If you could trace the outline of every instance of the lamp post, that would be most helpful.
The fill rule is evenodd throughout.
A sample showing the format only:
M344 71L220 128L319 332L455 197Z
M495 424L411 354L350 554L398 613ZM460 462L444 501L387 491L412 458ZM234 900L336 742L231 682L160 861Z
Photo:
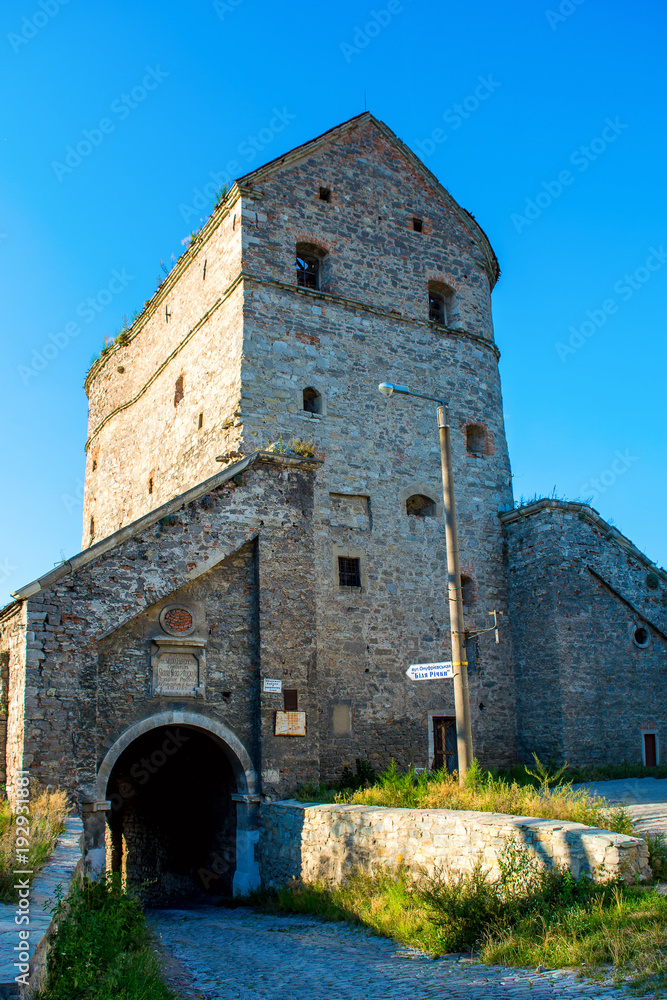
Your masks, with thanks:
M440 399L411 391L407 387L388 383L382 383L377 387L384 396L389 397L396 393L436 402L440 443L445 518L449 607L457 738L459 780L462 785L473 758L465 638L456 517L453 483L450 432L448 421L448 404Z

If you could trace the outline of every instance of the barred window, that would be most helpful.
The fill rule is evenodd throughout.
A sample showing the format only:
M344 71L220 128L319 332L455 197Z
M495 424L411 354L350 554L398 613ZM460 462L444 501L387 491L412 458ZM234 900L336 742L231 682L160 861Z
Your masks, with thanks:
M359 588L361 586L360 559L338 556L339 580L339 585L342 586Z

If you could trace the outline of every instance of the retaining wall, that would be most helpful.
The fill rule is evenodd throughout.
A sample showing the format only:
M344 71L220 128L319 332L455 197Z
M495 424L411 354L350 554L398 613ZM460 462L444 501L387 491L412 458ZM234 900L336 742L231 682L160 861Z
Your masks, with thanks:
M651 877L647 846L641 838L630 837L574 823L483 812L389 808L354 805L308 804L290 800L263 804L260 811L259 863L263 886L276 888L295 878L304 881L325 880L336 884L356 868L368 871L380 864L394 866L403 863L414 871L448 868L453 873L471 870L477 860L495 877L499 875L498 856L509 839L523 843L547 865L566 865L576 877L586 872L598 880L620 876L627 882Z

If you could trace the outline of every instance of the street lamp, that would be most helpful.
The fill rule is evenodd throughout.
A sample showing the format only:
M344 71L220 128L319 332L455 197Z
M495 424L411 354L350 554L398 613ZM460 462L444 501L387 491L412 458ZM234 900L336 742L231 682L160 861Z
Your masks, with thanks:
M455 505L452 470L450 431L448 423L448 403L438 398L414 392L406 387L390 383L382 383L377 387L384 396L390 397L395 393L436 402L440 443L446 535L448 590L451 636L453 678L455 701L459 779L462 785L473 758L465 638Z

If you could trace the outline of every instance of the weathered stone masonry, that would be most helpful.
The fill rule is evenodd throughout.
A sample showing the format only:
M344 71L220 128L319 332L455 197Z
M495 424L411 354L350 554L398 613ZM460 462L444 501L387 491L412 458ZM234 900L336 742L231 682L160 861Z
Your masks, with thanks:
M382 123L365 113L237 180L127 333L93 365L86 379L89 415L82 552L20 591L0 616L0 751L9 781L25 765L38 780L67 786L84 813L89 860L139 878L155 870L166 893L229 892L257 884L258 804L292 793L299 782L335 779L359 757L381 770L393 757L400 766L434 766L437 736L455 715L451 682L414 684L404 676L408 664L450 659L445 546L437 427L432 403L378 395L377 384L388 379L449 401L466 622L474 751L483 764L508 765L533 755L579 763L661 760L667 680L667 576L586 505L543 501L514 510L490 300L499 265L483 231L412 152ZM169 811L185 814L195 800L201 802L201 837L188 847L186 827L168 821ZM483 634L493 609L503 612L500 644ZM315 261L319 280L297 278L296 255ZM355 583L341 581L339 557L353 567Z
M479 863L492 878L499 876L498 857L511 841L527 848L543 865L568 867L576 877L585 873L602 880L618 876L628 882L651 877L647 847L643 840L566 822L462 810L412 809L324 804L304 804L293 800L262 805L259 850L261 880L267 887L278 887L292 880L339 882L356 870L371 872L380 864L392 869L404 865L417 875L436 871L469 872Z
M643 733L655 733L658 753L666 745L667 683L667 577L637 549L586 505L543 500L520 510L501 515L507 537L511 600L510 611L518 695L519 753L524 760L536 749L546 759L565 760L582 765L619 761L642 762ZM634 638L638 628L647 631L646 645L639 646Z

